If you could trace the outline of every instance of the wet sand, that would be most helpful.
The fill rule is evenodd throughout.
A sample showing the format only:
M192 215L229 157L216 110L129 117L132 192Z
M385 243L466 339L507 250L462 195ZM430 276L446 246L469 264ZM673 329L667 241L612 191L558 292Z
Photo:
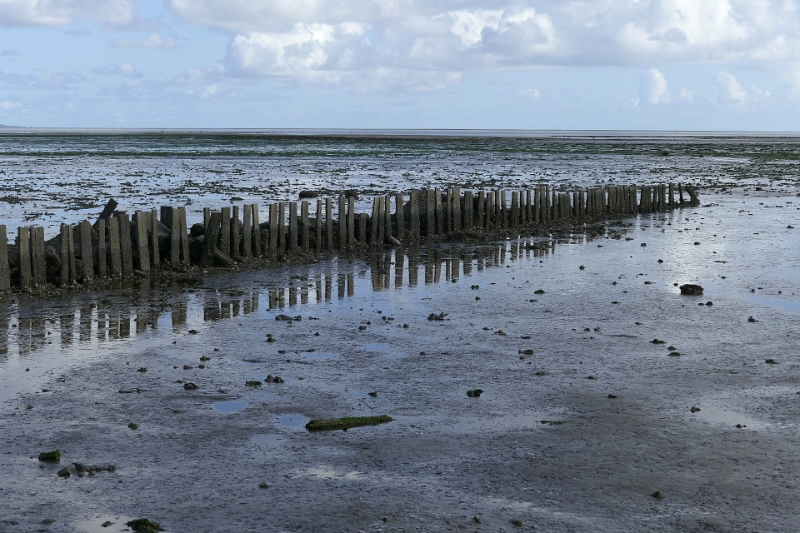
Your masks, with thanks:
M702 196L706 206L609 225L607 236L589 240L578 234L548 241L510 241L490 246L442 247L257 272L215 275L194 289L151 286L42 304L18 296L0 321L8 324L5 355L0 355L0 531L123 531L129 518L148 517L170 531L697 531L793 531L800 519L797 473L800 463L800 356L795 345L800 333L800 230L797 191L737 192ZM392 423L343 431L310 433L302 426L312 418L390 414ZM75 462L118 467L94 476L59 478L56 471ZM698 283L706 289L702 297L681 296L675 284ZM61 464L39 464L38 452L59 448ZM267 374L282 376L284 383L265 383ZM473 388L485 391L479 398L466 397ZM430 314L447 313L442 321L427 320ZM246 387L247 380L263 381L261 387ZM275 320L281 313L301 320Z

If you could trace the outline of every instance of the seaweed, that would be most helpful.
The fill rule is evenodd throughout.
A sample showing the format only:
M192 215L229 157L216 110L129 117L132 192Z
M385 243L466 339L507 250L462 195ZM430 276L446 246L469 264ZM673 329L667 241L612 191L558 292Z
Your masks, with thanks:
M380 415L378 416L354 417L349 417L329 419L314 419L308 422L305 427L309 431L346 430L350 428L365 426L373 426L392 421L393 419L387 415Z

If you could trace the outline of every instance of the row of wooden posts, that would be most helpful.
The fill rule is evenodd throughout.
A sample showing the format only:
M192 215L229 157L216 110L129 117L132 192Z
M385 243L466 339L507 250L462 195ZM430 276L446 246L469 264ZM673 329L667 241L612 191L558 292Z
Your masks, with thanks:
M48 283L66 287L99 279L124 278L149 274L167 262L171 268L185 268L191 264L224 266L254 258L271 257L280 258L301 253L346 252L386 245L416 244L454 238L454 234L479 230L502 230L570 223L582 224L608 218L668 210L681 205L696 205L698 201L694 188L671 184L653 186L617 185L562 192L548 186L509 192L501 190L475 192L459 188L414 190L408 195L402 193L374 197L371 215L355 212L355 197L339 196L336 214L332 198L317 199L315 217L310 218L310 201L275 203L267 207L268 220L262 225L259 220L259 206L255 204L227 207L215 211L205 208L203 223L188 227L185 207L161 207L160 211L136 211L131 220L125 212L104 212L93 226L88 220L75 225L63 224L59 235L46 243L42 227L18 227L15 254L10 258L6 226L0 224L0 291L14 287L23 290L45 289Z

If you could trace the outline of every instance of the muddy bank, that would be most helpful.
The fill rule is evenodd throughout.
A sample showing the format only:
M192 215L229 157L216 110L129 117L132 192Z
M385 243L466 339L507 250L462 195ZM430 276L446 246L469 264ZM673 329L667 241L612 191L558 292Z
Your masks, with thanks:
M793 195L757 198L727 196L702 209L644 216L594 239L566 235L561 244L537 239L483 246L421 248L416 254L378 253L371 260L345 259L267 271L220 274L191 289L150 288L76 297L75 304L38 316L21 295L8 314L7 352L0 359L3 380L24 383L0 405L0 442L5 464L0 480L0 531L121 531L130 519L148 517L169 531L666 531L791 531L800 518L795 473L800 466L797 338L800 286L796 268L797 218ZM388 415L392 422L342 431L311 433L303 427L311 419ZM73 463L116 465L116 471L60 479L56 471ZM39 466L39 452L60 449L61 464ZM681 296L679 284L701 284L703 296Z

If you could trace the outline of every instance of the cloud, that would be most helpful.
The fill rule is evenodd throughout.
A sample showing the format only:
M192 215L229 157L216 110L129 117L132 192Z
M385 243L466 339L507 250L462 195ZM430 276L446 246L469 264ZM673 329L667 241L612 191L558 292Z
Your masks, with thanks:
M525 100L538 101L541 99L541 95L539 89L531 88L533 89L528 89L517 92L516 95L517 98Z
M657 69L649 69L646 74L642 76L640 84L640 99L648 104L655 105L668 103L673 99L668 89L668 84L666 79L662 72Z
M123 63L109 65L93 69L95 73L104 75L140 76L133 64L128 62L121 62Z
M0 109L7 110L9 110L17 107L21 107L21 102L4 100L5 101L0 101Z
M79 19L86 19L109 25L121 25L128 24L135 20L136 16L134 5L135 0L0 0L0 26L14 26L18 27L35 26L61 26L70 24Z
M748 100L748 93L741 85L733 75L723 71L721 71L715 76L714 81L717 92L717 100L722 103L742 105Z
M80 74L76 72L51 72L39 74L26 74L8 73L0 72L0 82L4 86L11 89L40 90L61 90L74 88L75 85L84 82L85 78Z
M123 48L140 48L163 49L175 48L177 44L175 37L171 36L164 37L158 33L154 33L143 39L120 39L112 40L110 44L112 47Z

